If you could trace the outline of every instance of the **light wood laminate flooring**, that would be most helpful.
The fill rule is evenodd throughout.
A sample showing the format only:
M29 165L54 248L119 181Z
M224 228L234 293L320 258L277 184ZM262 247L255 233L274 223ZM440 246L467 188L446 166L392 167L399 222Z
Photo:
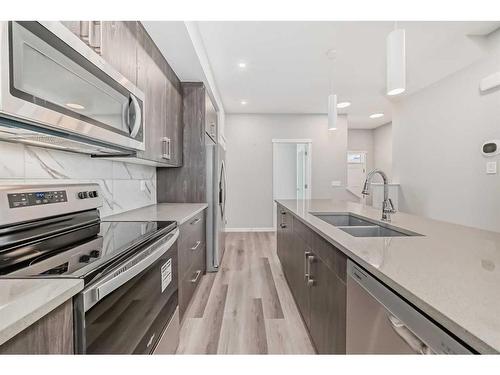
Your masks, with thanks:
M183 319L178 350L179 354L314 354L314 349L285 279L276 252L276 235L271 232L254 232L250 233L226 233L226 250L219 273L207 273L203 278Z

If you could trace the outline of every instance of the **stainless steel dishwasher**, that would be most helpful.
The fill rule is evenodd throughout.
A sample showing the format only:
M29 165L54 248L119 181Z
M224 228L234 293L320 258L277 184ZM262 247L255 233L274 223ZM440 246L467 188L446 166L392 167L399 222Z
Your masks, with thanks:
M474 353L433 322L359 266L349 260L348 264L347 293L347 339L346 348L348 354L470 354Z

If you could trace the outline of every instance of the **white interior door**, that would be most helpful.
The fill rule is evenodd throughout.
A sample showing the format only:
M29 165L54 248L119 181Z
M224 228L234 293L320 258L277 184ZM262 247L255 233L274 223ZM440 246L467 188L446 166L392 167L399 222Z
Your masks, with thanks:
M308 199L311 195L311 145L310 141L298 140L281 140L279 141L273 140L273 223L276 224L275 209L274 199Z
M355 151L349 151L347 155L347 187L351 192L360 197L362 196L361 194L366 176L366 152Z

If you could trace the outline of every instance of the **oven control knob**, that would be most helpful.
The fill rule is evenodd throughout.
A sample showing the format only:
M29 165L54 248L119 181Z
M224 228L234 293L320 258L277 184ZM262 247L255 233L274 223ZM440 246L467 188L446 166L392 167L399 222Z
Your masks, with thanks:
M98 258L100 255L100 251L96 250L92 250L94 251L91 251L89 255L90 255L91 258Z
M88 255L82 255L81 257L80 255L79 262L82 263L88 263L90 260L90 256Z
M90 191L89 190L88 195L90 198L94 198L98 197L98 195L97 191Z
M86 192L79 192L78 195L79 198L82 199L86 199L88 197L88 193Z

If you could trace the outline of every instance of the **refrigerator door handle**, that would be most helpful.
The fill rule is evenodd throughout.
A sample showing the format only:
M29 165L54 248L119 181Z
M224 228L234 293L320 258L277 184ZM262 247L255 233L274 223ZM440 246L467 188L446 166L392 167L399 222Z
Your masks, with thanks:
M219 185L220 187L219 197L219 201L221 206L221 216L223 220L225 215L226 198L226 194L225 190L226 188L226 182L225 165L224 161L222 161L221 166L221 173Z

